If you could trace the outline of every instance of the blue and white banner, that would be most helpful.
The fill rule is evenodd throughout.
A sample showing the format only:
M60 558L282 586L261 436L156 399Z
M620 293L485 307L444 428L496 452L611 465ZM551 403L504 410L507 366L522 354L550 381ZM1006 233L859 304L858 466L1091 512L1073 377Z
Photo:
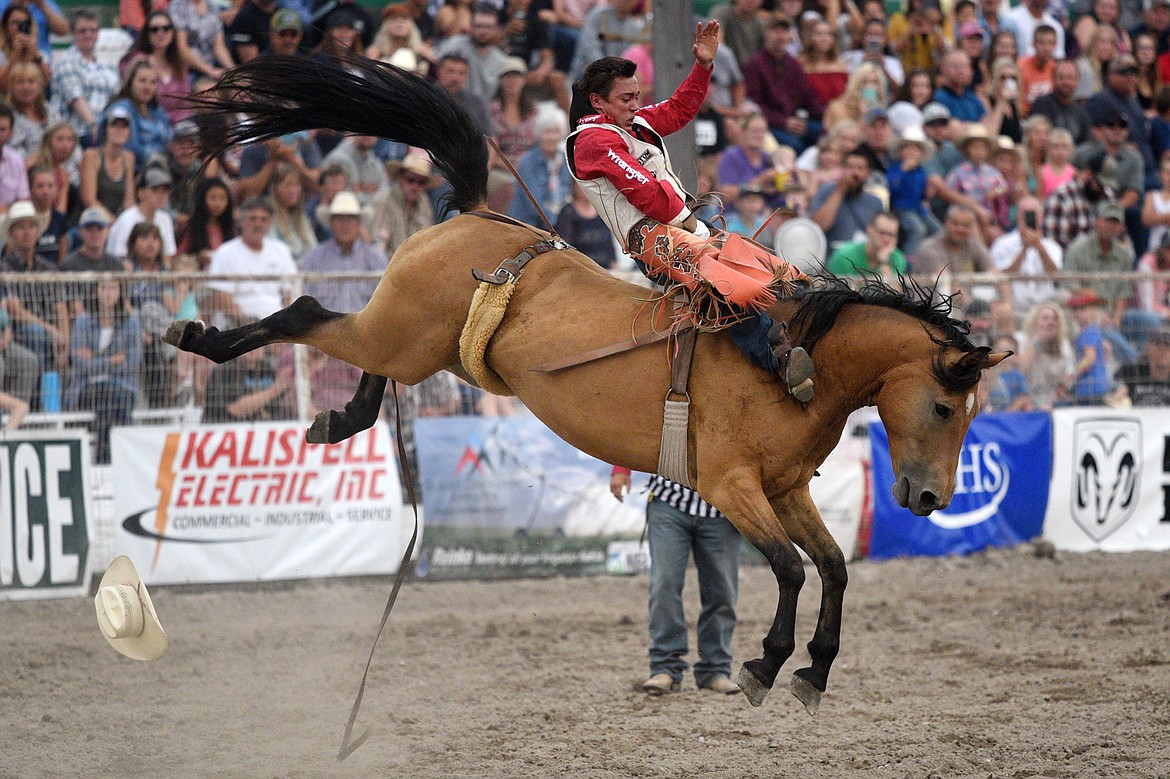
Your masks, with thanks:
M880 422L871 425L874 496L874 515L869 557L886 558L904 555L933 555L966 554L994 546L1010 546L1035 537L1041 533L1052 470L1052 421L1047 413L980 414L972 423L961 453L953 499L946 511L937 511L926 517L918 517L896 504L892 494L894 477L886 432Z

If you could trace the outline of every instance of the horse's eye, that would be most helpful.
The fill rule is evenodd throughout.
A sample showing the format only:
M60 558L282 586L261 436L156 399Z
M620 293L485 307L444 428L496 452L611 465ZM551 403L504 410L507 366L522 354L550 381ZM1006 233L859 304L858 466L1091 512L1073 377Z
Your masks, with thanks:
M954 410L944 404L938 403L934 403L934 412L940 419L945 420L950 418L953 414Z

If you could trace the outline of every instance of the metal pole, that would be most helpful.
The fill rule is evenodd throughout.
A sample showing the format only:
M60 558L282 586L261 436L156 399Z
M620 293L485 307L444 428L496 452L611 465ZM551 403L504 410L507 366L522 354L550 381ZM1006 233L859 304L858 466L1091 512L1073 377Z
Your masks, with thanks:
M666 99L691 71L694 61L692 50L695 26L695 17L691 0L654 0L652 37L654 68L654 102ZM665 138L673 169L690 192L694 193L697 186L696 152L694 128L692 124Z

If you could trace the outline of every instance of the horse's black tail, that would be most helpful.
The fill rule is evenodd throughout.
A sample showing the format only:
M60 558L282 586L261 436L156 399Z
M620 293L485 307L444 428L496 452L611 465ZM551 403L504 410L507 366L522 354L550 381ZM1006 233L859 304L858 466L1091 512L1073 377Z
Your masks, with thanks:
M213 156L236 144L269 139L308 129L325 128L339 132L378 136L428 150L437 168L452 186L448 202L460 211L469 211L486 202L488 150L483 137L474 120L441 86L409 71L353 55L331 63L298 57L266 55L226 72L217 84L189 99L198 108L223 114L228 121L207 123L200 142L205 155Z

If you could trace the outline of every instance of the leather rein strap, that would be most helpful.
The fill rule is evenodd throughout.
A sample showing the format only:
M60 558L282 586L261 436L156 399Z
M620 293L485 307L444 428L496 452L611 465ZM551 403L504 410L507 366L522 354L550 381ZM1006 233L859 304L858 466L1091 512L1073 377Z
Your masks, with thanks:
M513 282L519 278L528 262L545 252L568 250L572 247L553 232L548 238L544 238L528 246L515 256L503 261L492 274L488 274L476 268L472 268L472 275L478 281L496 285ZM466 214L489 220L524 227L539 236L541 234L530 226L495 212L476 210Z

